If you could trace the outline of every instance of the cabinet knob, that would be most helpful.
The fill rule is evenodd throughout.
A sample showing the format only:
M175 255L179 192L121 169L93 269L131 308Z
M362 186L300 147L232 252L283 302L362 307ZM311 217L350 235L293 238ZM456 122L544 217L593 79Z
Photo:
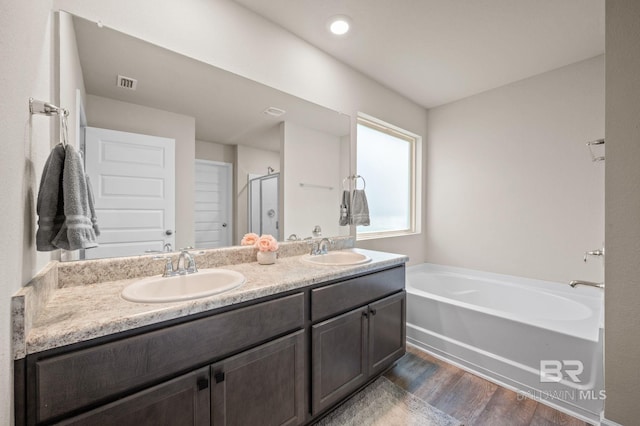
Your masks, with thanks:
M203 390L208 388L209 384L209 383L208 379L204 378L200 378L197 382L197 386L199 391Z
M362 314L362 316L368 318L368 313L367 311L363 311Z
M374 308L370 309L370 313L373 315L376 315L376 309L372 309Z
M217 384L225 380L225 373L223 372L217 372L219 373L215 373L214 378Z

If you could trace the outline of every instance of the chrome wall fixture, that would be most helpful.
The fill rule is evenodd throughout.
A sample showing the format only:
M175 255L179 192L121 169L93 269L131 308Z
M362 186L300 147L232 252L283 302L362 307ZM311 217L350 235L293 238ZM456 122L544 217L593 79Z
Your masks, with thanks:
M589 150L591 156L592 162L597 162L606 160L604 155L598 156L594 153L593 147L601 145L604 146L605 142L604 138L600 139L599 139L587 142L586 144Z
M354 183L355 188L353 189L357 189L358 179L361 179L363 184L362 190L366 189L366 182L363 176L359 175L352 175L345 177L342 182L343 191L344 190L349 190L350 186L350 181L347 187L345 187L345 183L352 180L356 183Z
M334 187L325 185L320 185L316 184L306 183L301 182L300 184L299 182L300 187L306 187L323 189L332 190L334 189Z
M60 137L62 145L66 147L68 140L68 128L67 121L69 114L69 110L57 106L48 102L37 100L31 97L29 100L29 110L31 115L36 115L34 114L49 116L58 116L60 120Z
M48 102L37 100L33 98L29 98L29 110L32 115L37 114L50 116L54 115L63 116L69 116L69 110L59 107Z

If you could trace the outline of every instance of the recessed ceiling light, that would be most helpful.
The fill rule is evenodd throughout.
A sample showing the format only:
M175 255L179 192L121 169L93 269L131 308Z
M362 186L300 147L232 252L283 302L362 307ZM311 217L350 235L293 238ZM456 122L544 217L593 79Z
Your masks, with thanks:
M351 19L344 15L339 15L333 17L329 19L328 24L328 28L331 33L335 35L343 35L347 33L350 29L351 25Z

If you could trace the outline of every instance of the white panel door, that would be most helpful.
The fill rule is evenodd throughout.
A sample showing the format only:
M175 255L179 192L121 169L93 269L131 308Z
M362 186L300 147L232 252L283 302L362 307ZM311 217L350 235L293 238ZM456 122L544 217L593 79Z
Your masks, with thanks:
M85 166L94 190L96 214L101 233L98 239L99 247L86 251L85 258L96 258L144 254L148 250L162 251L165 244L169 243L173 249L175 244L175 140L167 138L103 129L87 127L85 131Z
M194 213L195 247L200 248L212 248L223 247L231 245L232 225L231 203L232 177L232 164L203 160L195 160L195 200Z

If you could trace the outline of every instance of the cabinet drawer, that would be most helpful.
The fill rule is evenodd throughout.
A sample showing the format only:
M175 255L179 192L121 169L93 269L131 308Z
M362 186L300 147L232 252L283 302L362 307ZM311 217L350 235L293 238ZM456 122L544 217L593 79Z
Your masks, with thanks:
M344 281L315 289L311 291L311 321L317 321L365 304L377 299L404 289L405 285L405 267L401 266L392 269Z
M35 422L41 422L61 416L74 410L94 404L106 402L110 399L181 372L259 343L277 335L292 331L303 326L304 318L304 297L302 293L207 317L182 324L63 355L35 361L36 399ZM29 423L34 424L33 417L29 416Z
M64 426L157 426L161 424L170 425L210 426L210 409L209 372L208 368L202 368L196 371L150 388L78 416L63 421L58 424Z

